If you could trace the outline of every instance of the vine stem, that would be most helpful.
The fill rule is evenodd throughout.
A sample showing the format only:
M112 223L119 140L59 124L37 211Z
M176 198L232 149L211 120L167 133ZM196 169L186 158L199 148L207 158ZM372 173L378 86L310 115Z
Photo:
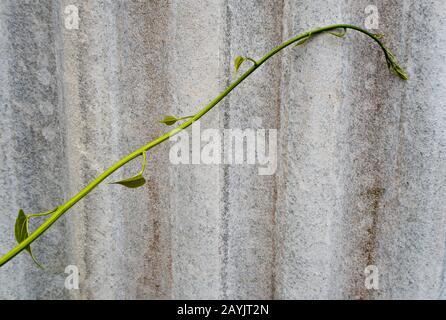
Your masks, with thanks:
M56 211L22 242L0 258L0 267L9 261L26 248L38 238L64 214L68 210L89 193L104 180L118 169L139 156L145 154L145 152L161 143L185 129L204 115L216 105L244 80L271 57L290 45L304 38L328 31L342 28L356 30L368 36L378 43L383 50L387 60L390 58L386 48L377 36L363 29L353 25L347 24L336 24L316 29L304 33L292 38L273 49L254 64L207 105L188 120L172 130L155 139L124 157L111 166L65 203L58 207Z

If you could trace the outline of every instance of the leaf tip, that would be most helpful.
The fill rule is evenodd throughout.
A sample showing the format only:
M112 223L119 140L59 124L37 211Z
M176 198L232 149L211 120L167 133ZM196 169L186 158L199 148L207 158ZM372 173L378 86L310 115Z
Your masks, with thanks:
M401 79L406 81L410 79L410 78L407 72L397 64L396 65L392 65L392 71Z
M390 70L397 76L401 79L407 81L405 80L409 80L409 74L402 68L397 60L393 54L387 49L386 50L387 55L386 58L387 64Z

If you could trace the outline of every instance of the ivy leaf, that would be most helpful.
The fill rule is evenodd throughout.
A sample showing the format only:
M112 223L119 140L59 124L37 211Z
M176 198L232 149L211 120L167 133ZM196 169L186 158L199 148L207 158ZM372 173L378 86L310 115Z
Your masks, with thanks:
M180 120L181 119L174 116L166 115L168 116L165 116L163 120L162 120L158 122L163 123L167 125L172 125L176 123L176 122Z
M146 160L146 152L142 153L143 158L142 167L139 173L136 175L127 179L122 180L115 182L108 183L111 184L119 184L129 188L137 188L144 185L146 182L145 178L143 176L144 170L145 172Z
M20 209L16 220L15 227L14 232L15 230L15 238L16 240L19 244L23 242L29 235L29 220L28 216L25 215L24 210ZM32 252L30 245L28 245L25 249L30 255L33 260L37 265L38 267L43 268L41 264L37 261Z
M234 60L234 68L236 73L237 73L242 63L247 60L245 57L240 56L236 56L236 58Z

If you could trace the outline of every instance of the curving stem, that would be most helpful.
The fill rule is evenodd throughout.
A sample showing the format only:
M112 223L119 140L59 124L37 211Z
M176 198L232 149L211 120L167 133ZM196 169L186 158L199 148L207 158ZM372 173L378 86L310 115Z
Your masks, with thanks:
M395 58L380 40L380 35L373 34L359 27L348 24L336 24L309 31L292 38L273 49L258 61L250 60L255 62L252 66L207 105L188 120L172 130L155 139L124 157L107 169L74 196L65 203L57 208L48 219L44 222L24 240L10 251L0 258L0 267L9 261L26 248L38 238L68 210L88 194L105 179L120 168L137 157L145 154L145 152L163 142L172 136L185 129L204 115L216 105L252 73L270 58L288 46L301 40L318 34L337 29L351 29L362 33L373 39L380 46L384 53L388 66L402 79L407 80L408 76L398 64Z

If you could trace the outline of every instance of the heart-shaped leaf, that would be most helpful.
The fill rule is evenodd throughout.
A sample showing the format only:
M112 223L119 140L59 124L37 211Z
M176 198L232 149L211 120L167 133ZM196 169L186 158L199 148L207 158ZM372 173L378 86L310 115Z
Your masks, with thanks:
M29 234L29 220L28 216L25 215L24 210L20 209L16 220L15 227L15 237L16 241L20 244L21 243L26 239L28 238ZM25 249L30 255L34 262L41 268L43 268L41 264L37 261L33 254L30 246L28 245Z
M141 153L143 157L142 166L140 172L136 175L130 178L122 180L116 182L112 182L109 184L119 184L129 188L137 188L144 185L146 182L145 178L143 176L143 172L144 174L147 159L146 158L146 152Z

